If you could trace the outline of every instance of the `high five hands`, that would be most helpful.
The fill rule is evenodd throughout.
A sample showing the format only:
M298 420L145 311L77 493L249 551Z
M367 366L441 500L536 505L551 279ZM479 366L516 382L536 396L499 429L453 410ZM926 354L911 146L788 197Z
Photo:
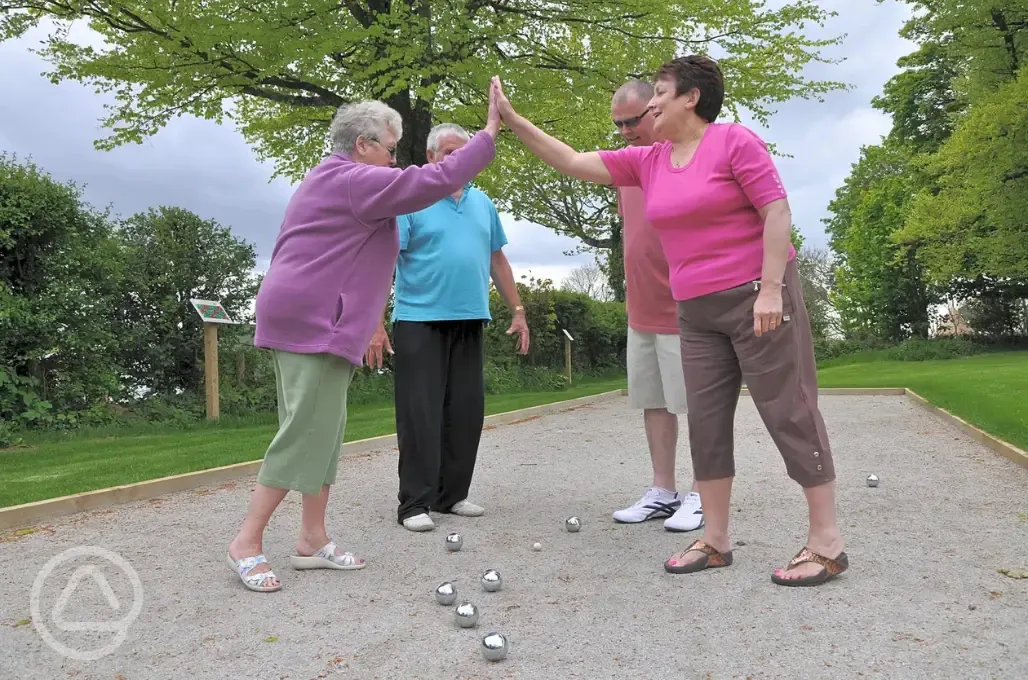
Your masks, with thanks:
M496 139L499 133L501 122L509 124L515 113L510 103L505 96L498 76L493 76L490 83L488 105L487 121L484 131Z
M490 103L496 107L499 116L501 120L509 125L511 119L515 114L512 105L504 94L501 82L498 76L493 76L491 80L490 89Z

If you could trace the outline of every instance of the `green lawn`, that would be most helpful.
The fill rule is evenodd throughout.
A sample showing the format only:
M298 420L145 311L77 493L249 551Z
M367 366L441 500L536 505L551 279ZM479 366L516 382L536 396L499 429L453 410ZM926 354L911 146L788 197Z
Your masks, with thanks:
M0 451L0 508L8 506L260 459L276 430L274 423L249 424L228 422L223 425L203 425L185 430L118 432L59 440L43 439L31 442L29 447ZM494 414L621 389L627 385L623 378L584 380L564 391L494 395L487 397L487 414ZM396 431L392 403L379 405L354 405L349 412L345 440L350 441L388 434Z
M226 422L183 430L116 432L66 439L39 439L26 448L0 452L0 507L260 459L276 427L266 420L259 423ZM818 373L821 387L908 387L942 408L1020 447L1028 450L1028 352L1007 352L940 361L856 361L852 356L823 366ZM487 398L487 412L492 414L624 388L624 378L581 382L567 391L495 395ZM392 404L352 406L345 439L350 441L394 432Z
M935 361L879 361L854 363L851 358L842 359L840 364L828 363L819 370L819 386L824 387L905 387L911 389L935 405L941 407L986 431L1023 449L1028 449L1028 351L984 354L965 358Z

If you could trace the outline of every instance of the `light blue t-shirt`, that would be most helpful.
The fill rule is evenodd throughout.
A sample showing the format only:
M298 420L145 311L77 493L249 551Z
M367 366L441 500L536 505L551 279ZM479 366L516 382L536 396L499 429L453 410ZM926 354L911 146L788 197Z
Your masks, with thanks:
M393 321L427 321L491 319L489 308L489 291L492 254L508 243L495 205L485 193L469 184L465 188L459 201L449 196L418 212L400 216L397 220L400 246L395 276Z

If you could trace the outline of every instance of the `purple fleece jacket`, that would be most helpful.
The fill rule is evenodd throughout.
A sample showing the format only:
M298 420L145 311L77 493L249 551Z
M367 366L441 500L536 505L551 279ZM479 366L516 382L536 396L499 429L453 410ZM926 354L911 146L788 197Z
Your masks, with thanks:
M496 155L495 142L489 134L479 131L468 144L439 163L402 169L359 164L342 152L329 155L305 177L290 200L267 273L256 298L255 346L297 353L332 353L360 367L374 332L382 319L399 251L396 216L425 209L461 188L487 167Z

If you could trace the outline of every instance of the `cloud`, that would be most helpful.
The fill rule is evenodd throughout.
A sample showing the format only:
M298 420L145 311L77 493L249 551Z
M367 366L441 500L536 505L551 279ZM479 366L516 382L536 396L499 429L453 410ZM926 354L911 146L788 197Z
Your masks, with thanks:
M17 40L0 44L0 131L0 149L33 159L56 178L85 184L85 199L98 206L109 206L124 216L158 205L180 205L223 224L257 248L260 270L266 267L292 187L284 180L269 181L273 166L260 163L234 128L188 117L176 119L146 142L106 152L95 151L93 140L107 135L98 122L105 114L103 97L74 82L53 85L41 75L50 66L28 51L46 36L43 28ZM778 159L781 175L791 196L797 225L812 244L823 245L826 239L820 222L835 191L857 159L861 145L873 143L890 128L888 119L870 107L870 101L896 70L895 60L913 48L896 34L910 13L906 4L895 0L883 3L823 0L820 5L841 15L816 32L825 35L849 33L843 45L825 51L826 56L846 59L839 65L815 65L808 68L807 77L848 81L854 89L830 94L824 103L800 100L783 103L766 129L756 126L757 132L794 157ZM589 255L563 256L579 244L540 226L502 216L508 236L507 254L517 272L543 274L558 282L574 267L592 261Z
M240 135L230 127L190 117L181 117L141 144L124 146L109 152L96 151L92 141L106 136L109 131L99 128L106 100L79 83L65 82L55 86L39 74L49 66L27 50L38 35L0 44L0 89L8 94L0 104L0 148L24 158L30 157L58 180L84 185L84 199L97 206L109 206L123 217L158 205L182 206L230 227L236 235L255 245L261 257L270 255L285 206L293 190L287 181L278 180L268 183L273 171L271 165L259 163Z
M842 44L823 51L825 58L844 60L836 65L815 64L807 67L805 76L812 79L842 81L851 89L828 94L823 104L813 100L795 100L781 104L765 129L749 119L745 121L789 158L777 158L776 162L790 198L795 223L811 246L825 246L827 240L821 220L828 216L827 206L859 157L861 146L876 143L890 130L891 122L885 114L871 107L871 100L882 92L883 85L898 71L896 63L900 57L914 50L915 46L898 35L898 31L910 17L909 6L902 2L864 3L851 0L823 0L819 3L825 10L837 12L838 16L827 22L823 29L810 30L812 36L827 37L846 34Z

